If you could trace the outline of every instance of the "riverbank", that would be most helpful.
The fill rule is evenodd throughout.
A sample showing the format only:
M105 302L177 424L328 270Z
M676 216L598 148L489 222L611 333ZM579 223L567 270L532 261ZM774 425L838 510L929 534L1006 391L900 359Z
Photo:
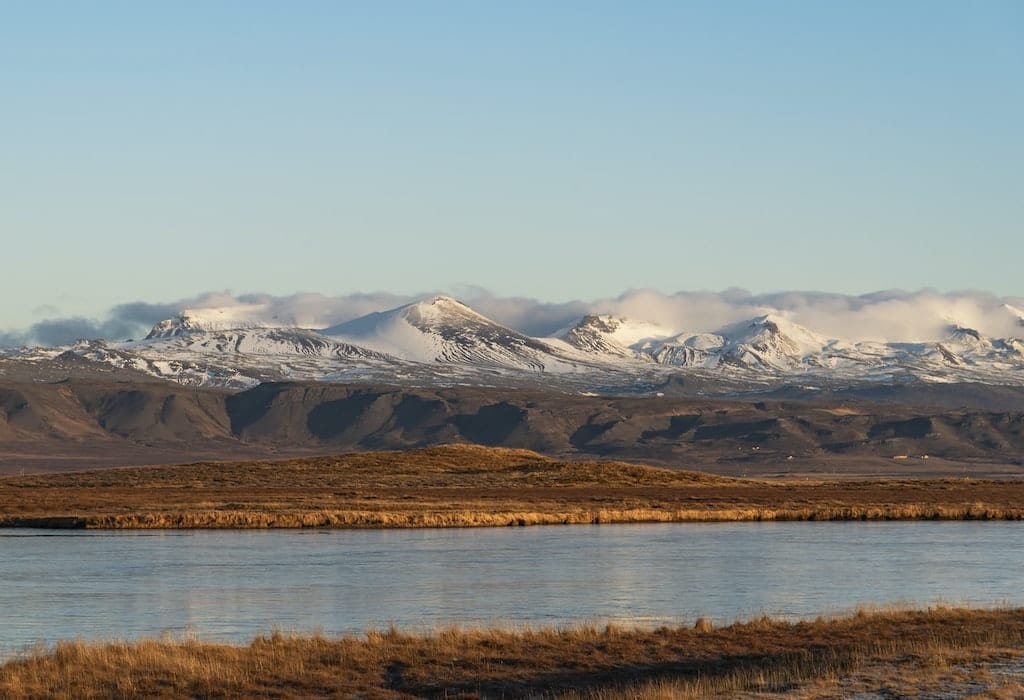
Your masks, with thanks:
M1020 672L1024 667L1024 610L977 610L938 608L922 611L880 611L795 623L764 618L717 628L705 619L691 625L644 630L583 627L565 630L446 630L419 635L390 630L343 638L299 637L276 633L243 646L172 640L103 643L65 642L0 665L0 696L30 698L202 697L349 697L410 698L558 697L567 698L768 697L785 693L787 698L837 697L874 692L902 696L959 688L991 697L1018 697L1024 692Z
M603 523L802 520L1024 519L1024 481L992 481L964 479L840 481L762 481L714 476L694 471L669 470L611 461L568 462L550 459L529 451L461 445L401 451L270 461L208 462L168 467L117 468L0 478L0 526L87 528L254 528L343 527L359 528L460 527Z

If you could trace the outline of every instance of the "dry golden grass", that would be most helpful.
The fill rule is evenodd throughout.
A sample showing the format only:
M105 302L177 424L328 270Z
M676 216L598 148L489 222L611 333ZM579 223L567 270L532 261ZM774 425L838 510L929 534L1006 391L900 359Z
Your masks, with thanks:
M443 630L429 635L411 635L392 630L336 639L275 634L241 646L174 640L103 643L65 642L0 665L0 697L37 698L323 697L428 698L542 697L589 698L767 697L784 691L788 697L842 697L847 690L901 687L909 691L938 683L971 681L995 693L1013 689L1014 678L1001 682L987 670L1020 658L1024 650L1024 610L933 609L928 611L884 611L797 623L760 619L719 628L707 625L641 630L585 627L567 630Z
M504 510L485 512L474 510L395 512L352 510L318 510L299 512L216 509L184 512L81 516L70 518L45 516L40 518L13 518L1 524L9 526L52 527L78 527L94 529L255 529L278 528L443 528L590 524L774 521L883 520L1018 520L1023 517L1020 508L1000 509L981 504L953 508L916 505L902 507L792 508L723 509L719 508L666 510L650 508L557 510L550 512Z
M861 482L770 482L718 477L691 471L668 470L617 462L569 462L550 459L529 451L461 445L398 452L382 452L264 462L202 463L170 467L120 468L0 479L0 525L109 528L463 527L551 524L787 520L1024 519L1024 482L960 480L881 480Z
M663 469L616 461L564 461L552 459L528 450L486 447L466 444L453 444L411 450L355 453L329 457L314 457L271 461L203 462L173 466L124 467L52 474L36 474L0 480L0 484L10 487L75 487L84 488L142 486L149 488L222 488L226 487L265 488L390 488L394 489L490 487L494 488L618 486L656 486L742 483L743 480L691 471Z

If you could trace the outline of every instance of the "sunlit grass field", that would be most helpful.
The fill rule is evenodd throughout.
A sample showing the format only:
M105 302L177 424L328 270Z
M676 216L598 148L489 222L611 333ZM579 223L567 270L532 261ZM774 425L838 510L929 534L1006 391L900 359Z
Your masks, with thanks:
M980 519L1024 519L1024 482L958 479L843 481L761 481L714 476L693 470L664 469L612 461L559 461L529 451L462 445L451 445L424 449L257 462L213 462L164 467L121 468L0 478L0 525L103 528L458 527L609 523L791 520Z
M618 462L561 462L530 451L462 445L446 446L395 452L370 452L275 462L204 463L174 467L139 467L0 478L0 526L121 528L408 527L465 527L608 523L794 520L1024 519L1024 482L959 479L843 481L761 481L714 476L696 471L661 469Z
M1021 697L1021 674L1001 670L1024 670L1024 610L978 610L935 608L924 611L896 610L864 611L844 617L792 623L764 618L717 627L704 618L693 625L636 630L615 627L497 630L451 629L411 635L394 629L338 638L273 633L241 646L171 639L100 643L62 642L0 665L0 697L23 698L245 697L508 698L528 697L625 699L634 698L771 697L782 694L790 698L838 697L885 688L889 696L912 696L925 691L960 687L986 691L981 697Z

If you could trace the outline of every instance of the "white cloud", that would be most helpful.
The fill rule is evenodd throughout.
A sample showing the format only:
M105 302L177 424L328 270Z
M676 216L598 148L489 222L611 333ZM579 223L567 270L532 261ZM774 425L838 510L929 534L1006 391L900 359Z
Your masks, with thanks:
M1024 336L1024 324L1005 304L1024 309L1024 297L1002 298L976 291L952 292L887 290L859 296L793 291L757 295L737 288L720 292L690 291L667 294L645 289L630 290L615 298L555 303L520 297L499 297L479 288L464 288L460 295L463 301L490 318L534 336L551 334L586 314L604 313L656 323L674 332L704 332L770 312L780 313L827 337L887 341L924 341L941 339L953 324L969 327L993 337ZM380 292L329 297L314 293L275 296L262 294L235 295L219 290L167 303L132 302L115 306L100 319L70 318L46 319L23 331L0 332L0 343L64 344L85 337L103 337L114 340L142 335L154 324L184 310L259 304L265 306L267 318L311 328L325 328L372 312L389 309L432 294L406 296Z

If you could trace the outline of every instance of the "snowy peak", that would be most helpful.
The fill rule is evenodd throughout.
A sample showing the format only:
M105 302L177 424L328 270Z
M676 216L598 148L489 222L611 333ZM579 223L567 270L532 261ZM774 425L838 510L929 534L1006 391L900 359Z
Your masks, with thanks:
M1024 326L1024 311L1021 310L1009 304L1003 304L1002 308L1012 315L1017 321L1018 325Z
M331 336L358 337L379 335L383 332L406 325L422 331L427 331L444 327L458 328L479 325L498 325L457 300L444 296L437 296L430 299L414 302L390 310L372 313L328 328L322 331L324 335Z
M659 363L683 366L715 367L721 364L728 364L751 368L775 370L793 369L804 364L811 358L820 354L829 343L828 339L813 332L779 314L770 313L723 327L715 333L705 333L688 336L684 334L664 344L653 353Z
M780 314L770 313L723 327L714 333L672 333L655 324L631 321L606 315L587 316L563 334L560 338L578 350L628 358L638 358L668 366L712 369L724 364L757 369L779 370L796 368L823 351L830 341Z
M448 324L462 322L484 323L497 325L458 300L445 296L436 296L427 300L412 303L399 309L402 316L414 326L423 326L431 324Z
M271 326L266 319L268 311L264 305L245 305L239 306L193 310L186 310L169 319L156 323L145 339L172 338L199 332L262 328ZM274 326L286 327L295 326L291 320L283 323L273 323Z
M575 348L583 351L607 354L625 357L636 357L646 343L671 335L664 328L651 323L633 321L608 315L590 315L584 317L573 326L560 334L559 338Z
M974 350L982 348L990 348L992 344L991 340L983 335L978 330L957 325L952 327L948 336L943 342L947 344L960 347L966 349Z
M820 350L828 343L827 339L817 334L781 315L769 313L722 329L718 333L738 345L749 345L754 350L792 356L801 355Z
M552 355L552 349L544 343L499 324L474 311L464 304L449 297L441 296L413 303L385 312L377 312L324 330L323 334L415 362L489 365L541 371L558 362Z
M1021 358L1019 342L1012 339L1001 340L988 337L974 329L956 325L951 328L948 336L936 344L936 349L944 362L952 366L974 366L987 364L995 366L1005 363L1019 362Z

